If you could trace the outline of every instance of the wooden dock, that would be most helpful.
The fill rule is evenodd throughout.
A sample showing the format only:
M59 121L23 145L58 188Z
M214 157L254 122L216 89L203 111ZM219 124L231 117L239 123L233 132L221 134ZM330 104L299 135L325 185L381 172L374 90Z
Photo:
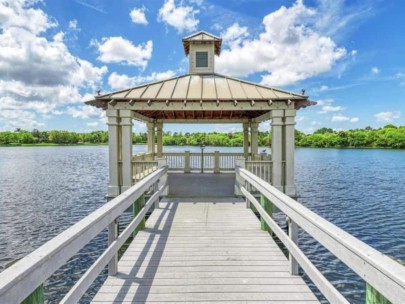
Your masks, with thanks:
M259 221L251 210L246 208L245 202L234 198L206 201L195 199L172 199L166 198L147 221L145 230L139 232L119 262L117 276L109 276L94 298L92 303L150 303L159 302L172 303L214 302L229 303L241 302L292 303L314 303L319 302L300 276L290 275L288 260L268 233L261 230Z

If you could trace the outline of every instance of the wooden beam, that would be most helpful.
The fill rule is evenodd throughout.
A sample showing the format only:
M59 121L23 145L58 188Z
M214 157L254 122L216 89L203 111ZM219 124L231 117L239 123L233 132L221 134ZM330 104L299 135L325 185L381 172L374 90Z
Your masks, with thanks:
M228 111L261 111L268 111L280 109L287 109L294 106L294 102L289 105L285 102L273 102L270 106L268 101L255 101L253 108L251 101L238 101L236 108L233 101L228 102L224 101L217 106L217 102L209 101L205 101L202 105L198 102L186 102L186 105L183 100L183 102L171 102L167 105L164 101L153 101L148 106L147 102L137 102L131 106L128 102L118 102L115 106L116 109L125 109L141 111L144 110L173 111L191 110L198 111L221 111L219 110Z

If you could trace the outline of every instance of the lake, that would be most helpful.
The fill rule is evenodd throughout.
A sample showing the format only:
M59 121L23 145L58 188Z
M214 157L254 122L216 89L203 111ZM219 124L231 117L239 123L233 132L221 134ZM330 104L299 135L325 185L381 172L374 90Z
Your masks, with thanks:
M108 146L65 146L63 147L0 147L0 272L9 261L23 257L105 203L105 198L108 181ZM405 260L405 151L398 150L362 149L320 149L298 148L296 152L296 182L300 202L320 215L383 253ZM299 242L300 246L309 257L348 299L352 303L364 303L364 282L344 265L329 254L327 250L301 231ZM57 303L91 263L97 258L102 249L106 248L107 234L103 232L84 248L49 279L46 285L46 296L49 303ZM106 276L105 271L93 285L81 302L87 303ZM199 147L164 147L165 152L200 151ZM205 151L241 152L243 148L206 147ZM146 152L146 145L136 145L133 152Z

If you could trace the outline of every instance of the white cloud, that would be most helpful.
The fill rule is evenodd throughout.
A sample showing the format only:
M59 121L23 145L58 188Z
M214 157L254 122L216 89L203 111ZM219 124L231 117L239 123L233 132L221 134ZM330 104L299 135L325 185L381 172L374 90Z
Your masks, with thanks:
M371 69L371 73L374 75L378 75L380 73L380 69L378 67L374 67Z
M40 9L31 7L36 3L43 2L40 0L14 0L12 1L0 1L0 22L1 26L4 30L8 30L15 27L23 28L30 32L34 34L38 34L43 32L50 28L57 26L57 22L51 19Z
M54 115L60 115L58 108L61 104L77 103L83 100L83 92L96 89L107 71L107 67L95 67L89 62L71 54L64 40L64 33L60 32L48 38L41 34L48 29L55 27L56 23L40 9L31 7L37 0L27 1L19 0L5 3L0 1L0 72L0 108L3 113L2 128L11 127L17 124L24 128L37 127L44 124L39 120L48 118ZM26 124L21 120L10 115L11 111L21 114L21 119L27 119Z
M29 111L25 111L20 109L13 110L4 110L0 111L0 120L3 120L5 123L1 128L5 130L11 130L17 128L26 129L24 130L29 130L40 127L44 125L44 123L37 120L36 116L33 112Z
M145 43L139 45L135 45L130 41L119 36L117 37L103 37L101 43L97 41L92 41L92 45L96 45L100 54L98 58L101 61L105 63L118 63L137 66L144 69L152 55L153 46L153 42L150 40Z
M221 33L220 37L221 36L223 40L224 45L229 45L231 49L232 48L235 48L241 45L242 41L249 36L248 28L246 27L240 27L238 23L234 23L233 25L227 28L225 32Z
M321 122L317 121L312 121L311 124L313 126L321 125Z
M147 76L139 76L131 77L127 75L114 72L110 75L108 79L108 83L112 90L116 90L123 89L135 86L139 84L156 81L162 80L173 77L177 74L173 71L169 70L164 72L158 72L160 73L154 72Z
M84 119L101 117L101 113L104 112L99 109L92 106L86 105L82 105L84 106L74 107L68 107L66 113L70 115L75 118L79 118Z
M332 122L348 122L355 123L359 121L359 118L355 117L352 118L339 114L332 116Z
M400 118L401 116L401 112L397 111L396 112L392 112L386 111L388 112L381 112L374 115L375 119L376 117L377 122L391 122L395 120Z
M133 23L147 25L148 23L148 22L145 15L145 7L141 8L135 8L130 12L130 16Z
M344 110L345 108L341 106L336 106L327 105L323 106L321 111L317 112L321 114L326 114L332 112L336 112Z
M68 26L69 28L73 30L77 30L77 25L78 23L76 19L72 19L74 20L70 20Z
M183 6L181 2L177 7L175 0L166 0L163 6L160 8L158 16L158 21L163 22L168 25L174 27L179 34L186 32L196 31L199 21L196 17L200 10L196 10L193 6Z
M283 7L276 11L271 13L264 17L263 22L265 29L257 39L243 39L238 45L228 49L224 49L216 64L219 72L236 76L245 76L259 72L263 73L262 78L262 84L276 86L289 85L331 70L335 63L346 56L347 52L344 48L339 48L333 40L319 32L312 21L318 17L320 13L314 9L310 9L304 5L302 0L297 0L295 4L289 8Z

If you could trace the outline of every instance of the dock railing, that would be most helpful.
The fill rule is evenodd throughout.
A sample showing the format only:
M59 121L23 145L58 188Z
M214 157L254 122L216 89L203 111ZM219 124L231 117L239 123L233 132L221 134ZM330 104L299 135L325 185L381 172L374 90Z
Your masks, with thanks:
M82 296L105 267L108 265L109 274L114 275L117 271L117 259L118 251L139 225L152 205L159 203L159 197L167 186L166 182L167 167L161 167L123 193L110 201L77 223L43 245L7 269L0 273L0 303L20 303L26 298L48 278L80 250L107 227L109 228L109 246L91 266L77 282L60 303L77 303ZM144 206L140 206L137 214L124 230L118 236L118 217L144 195L152 186L155 191Z
M275 188L267 182L244 168L236 167L237 180L242 181L239 185L240 191L246 197L247 208L252 203L259 213L263 222L268 226L268 230L275 234L289 251L290 271L292 275L298 275L298 267L299 265L330 303L349 303L312 263L298 246L298 227L300 227L338 258L387 299L393 303L404 303L405 295L405 267L326 220ZM271 217L272 203L286 215L288 224L288 235ZM251 185L261 193L261 203L247 190Z

